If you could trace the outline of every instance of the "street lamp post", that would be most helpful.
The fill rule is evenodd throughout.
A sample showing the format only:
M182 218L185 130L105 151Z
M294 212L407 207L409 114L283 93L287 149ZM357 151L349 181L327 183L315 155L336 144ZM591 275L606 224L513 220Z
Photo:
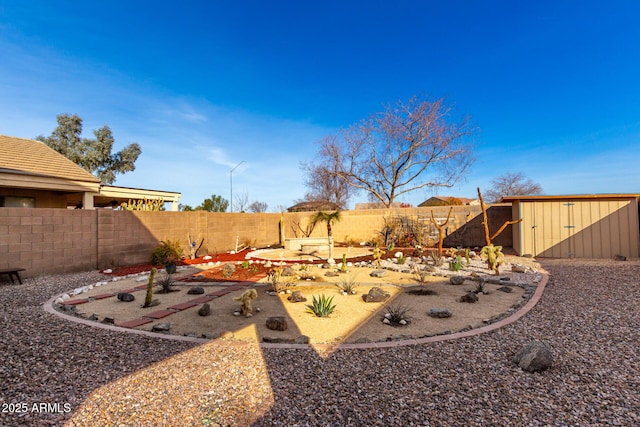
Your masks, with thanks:
M237 168L242 164L246 162L244 161L239 162L235 167L230 170L230 207L232 213L233 211L233 190L232 177L233 171Z

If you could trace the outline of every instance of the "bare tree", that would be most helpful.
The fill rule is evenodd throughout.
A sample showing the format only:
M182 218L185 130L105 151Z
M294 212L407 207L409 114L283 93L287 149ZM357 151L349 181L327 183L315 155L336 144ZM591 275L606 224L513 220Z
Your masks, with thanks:
M339 178L356 189L366 191L372 200L378 200L388 208L398 196L425 187L451 187L463 176L473 161L470 147L464 140L474 132L467 118L457 123L449 123L451 110L442 99L431 101L414 97L406 103L400 102L387 106L385 111L374 115L334 135L321 139L318 155L321 166L333 176Z
M334 203L341 209L346 209L348 201L356 191L356 188L350 185L337 174L338 170L329 170L327 164L316 164L302 163L301 167L306 174L305 186L310 190L305 194L304 201L326 201Z
M266 202L257 201L253 201L248 207L249 212L256 213L262 213L267 211L268 206Z
M247 190L246 189L241 191L240 192L240 193L235 196L234 199L235 199L233 203L235 211L238 212L244 212L247 210L249 197Z
M508 172L491 180L492 188L485 192L489 203L498 203L504 196L525 195L533 195L542 194L543 190L541 186L530 179L525 177L522 173L510 173Z

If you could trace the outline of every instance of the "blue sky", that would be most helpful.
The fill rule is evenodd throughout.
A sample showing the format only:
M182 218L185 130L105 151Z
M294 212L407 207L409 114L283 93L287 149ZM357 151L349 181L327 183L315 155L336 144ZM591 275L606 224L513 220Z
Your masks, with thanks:
M317 141L383 108L385 104L417 95L445 98L459 116L470 116L478 131L474 138L476 162L464 181L452 188L439 190L439 194L474 197L476 187L488 188L491 179L506 172L520 172L542 185L546 194L640 193L640 2L634 1L392 1L119 1L0 1L0 134L29 138L50 134L60 113L76 113L83 118L85 135L107 123L116 138L116 149L135 141L143 147L135 172L119 175L115 185L182 192L182 202L194 206L214 193L230 198L230 169L244 161L233 173L233 192L268 204L270 212L291 205L306 194L300 162L313 160ZM417 204L434 194L419 190L398 200ZM364 193L351 202L367 200Z

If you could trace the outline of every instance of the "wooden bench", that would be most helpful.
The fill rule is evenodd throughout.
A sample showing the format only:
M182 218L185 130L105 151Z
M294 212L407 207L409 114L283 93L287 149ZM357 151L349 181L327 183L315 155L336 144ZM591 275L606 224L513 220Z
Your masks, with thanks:
M21 278L19 272L21 271L25 271L25 269L23 268L7 268L3 269L0 269L0 275L7 274L10 278L12 283L15 283L14 279L14 275L15 276L20 284L22 284Z

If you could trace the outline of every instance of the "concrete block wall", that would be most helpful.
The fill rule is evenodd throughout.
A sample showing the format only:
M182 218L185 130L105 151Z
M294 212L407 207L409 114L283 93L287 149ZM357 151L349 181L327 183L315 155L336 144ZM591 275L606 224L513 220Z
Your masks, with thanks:
M1 208L0 213L0 268L22 267L28 270L23 274L27 277L48 274L65 273L95 269L97 261L97 224L95 212L91 211L58 209L54 208L35 209L27 208Z
M100 269L148 262L153 249L161 240L179 240L187 256L188 234L195 238L204 238L204 244L199 254L227 251L248 243L257 247L279 244L279 213L250 214L238 213L120 211L105 209L87 210L12 208L0 208L0 268L21 267L26 269L24 277ZM370 241L378 235L384 224L384 218L396 215L417 217L427 221L432 208L412 208L351 211L342 211L342 219L333 225L333 236L338 243L348 239L356 241ZM454 208L447 230L446 246L484 246L480 207L459 206ZM297 221L304 227L315 213L283 213L285 237L296 237L292 227ZM510 206L493 207L489 208L490 227L493 232L512 215ZM505 246L512 246L512 234L510 226L495 243ZM316 225L312 237L327 237L326 223ZM448 207L434 207L435 218L446 218Z

